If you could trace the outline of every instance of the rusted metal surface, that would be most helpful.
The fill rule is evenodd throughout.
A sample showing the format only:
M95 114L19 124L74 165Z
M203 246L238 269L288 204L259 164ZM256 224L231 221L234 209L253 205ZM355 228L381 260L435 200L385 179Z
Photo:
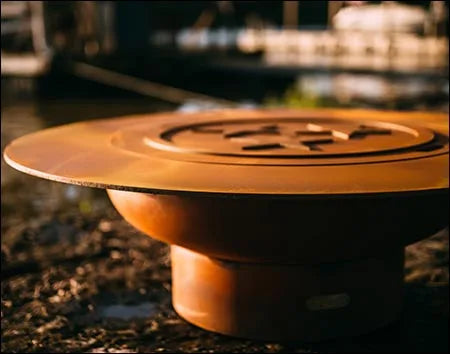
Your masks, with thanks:
M171 250L172 255L173 303L175 310L184 318L201 327L240 337L273 340L301 340L312 341L366 333L389 323L396 319L401 309L402 300L403 256L403 249L396 249L382 254L377 257L347 262L316 265L275 265L221 261L172 245Z
M367 332L393 321L401 309L403 249L406 245L433 234L448 225L448 122L443 114L332 110L297 111L293 110L222 110L195 114L166 114L82 123L39 132L14 141L5 151L6 162L22 171L52 180L106 188L115 207L132 225L149 235L172 245L173 279L173 305L181 315L198 326L225 334L262 339L298 339L312 341ZM261 313L265 314L267 323L261 323Z
M223 110L203 113L186 114L172 113L80 123L51 129L18 139L6 148L5 157L12 166L27 173L58 181L121 190L173 193L189 192L218 193L229 195L300 195L359 194L448 189L448 127L446 114L411 113L335 110ZM419 122L426 124L429 128L417 128Z
M145 233L165 242L218 258L244 262L315 264L349 260L376 255L394 248L399 248L437 232L448 224L448 192L421 193L415 196L411 195L359 197L314 197L281 199L244 197L240 198L226 198L162 195L108 190L109 197L118 211L133 225Z
M240 337L257 339L314 341L364 333L375 329L396 319L402 307L403 250L406 245L426 237L448 225L448 193L420 193L416 195L340 197L327 198L267 199L250 197L234 198L201 197L164 195L108 190L111 201L128 222L148 235L176 246L172 246L172 262L173 306L182 317L203 328ZM307 305L325 296L334 298L338 295L349 299L343 307L311 311ZM267 321L262 322L261 313Z

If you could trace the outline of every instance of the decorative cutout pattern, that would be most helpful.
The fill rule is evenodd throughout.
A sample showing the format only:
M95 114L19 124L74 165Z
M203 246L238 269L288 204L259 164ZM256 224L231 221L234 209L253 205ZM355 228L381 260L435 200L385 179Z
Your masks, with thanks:
M255 116L244 118L230 117L226 119L212 114L204 118L196 117L183 117L173 122L163 122L159 125L152 125L147 122L122 129L114 135L112 141L113 145L128 151L141 154L156 155L162 159L168 158L183 161L242 165L271 165L286 166L290 165L303 166L349 164L360 164L421 158L441 153L448 148L448 139L440 139L440 135L429 129L389 122L380 121L319 117L267 117L259 118Z
M263 124L252 129L221 128L203 127L197 127L192 130L196 133L207 134L219 134L224 138L242 145L241 150L268 150L284 148L296 149L310 151L322 151L322 145L331 144L338 140L363 139L370 135L384 135L391 134L391 130L366 125L352 126L345 126L333 129L317 124L308 123L305 130L299 130L289 125L271 124Z

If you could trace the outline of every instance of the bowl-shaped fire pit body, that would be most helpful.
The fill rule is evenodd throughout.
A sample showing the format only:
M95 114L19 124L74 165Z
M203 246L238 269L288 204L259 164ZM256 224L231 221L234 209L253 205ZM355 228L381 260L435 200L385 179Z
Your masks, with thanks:
M106 188L111 201L124 218L141 231L172 245L173 306L181 316L200 327L235 336L264 339L318 340L366 332L393 321L401 309L404 247L436 232L448 225L448 123L446 114L384 112L353 110L225 110L191 114L171 113L78 123L46 130L17 139L5 149L5 159L12 166L24 172L57 181Z

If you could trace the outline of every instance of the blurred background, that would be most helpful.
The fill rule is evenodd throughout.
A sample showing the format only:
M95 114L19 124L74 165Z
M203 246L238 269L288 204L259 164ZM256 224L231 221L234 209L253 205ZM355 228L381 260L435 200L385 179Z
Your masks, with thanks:
M8 78L23 78L22 86L30 86L30 91L42 98L106 97L136 94L179 106L193 100L221 103L223 99L243 104L304 106L311 105L375 106L401 109L445 108L448 97L448 2L440 1L263 1L147 1L67 1L49 2L2 1L2 11L2 83ZM169 88L179 88L187 92L177 91Z
M1 149L14 138L46 127L90 119L170 110L189 111L227 107L352 107L449 112L448 53L448 1L10 1L1 1ZM1 161L2 208L2 351L9 351L187 351L191 352L220 351L275 352L305 350L415 351L448 351L448 231L443 232L408 248L406 266L406 309L404 317L394 328L355 340L345 340L317 346L288 346L277 343L256 343L231 339L201 331L179 319L170 306L170 263L166 246L142 235L127 225L113 209L103 191L49 182L18 173Z

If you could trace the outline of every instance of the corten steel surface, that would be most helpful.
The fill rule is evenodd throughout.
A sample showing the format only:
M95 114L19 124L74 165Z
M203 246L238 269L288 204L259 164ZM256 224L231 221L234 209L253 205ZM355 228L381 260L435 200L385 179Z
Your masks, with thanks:
M227 110L190 114L171 113L78 123L46 130L17 139L5 149L5 161L21 171L57 181L107 188L109 196L118 211L134 226L151 236L172 244L173 282L173 304L178 313L191 322L207 329L237 336L266 339L292 339L315 340L366 332L394 320L401 308L401 292L404 246L434 233L448 225L448 120L446 114L386 112L355 110Z

